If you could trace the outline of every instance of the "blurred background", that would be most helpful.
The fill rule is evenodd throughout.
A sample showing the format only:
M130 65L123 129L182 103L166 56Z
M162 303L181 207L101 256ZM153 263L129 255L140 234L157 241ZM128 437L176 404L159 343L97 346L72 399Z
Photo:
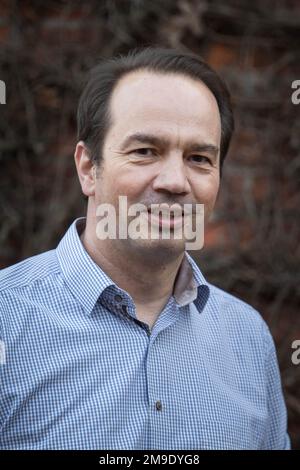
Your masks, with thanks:
M276 344L289 416L289 431L294 448L300 448L300 365L294 365L291 360L293 340L300 339L300 271L299 266L300 106L292 103L292 82L300 78L300 2L296 0L211 0L152 0L26 1L0 1L0 79L6 83L6 105L0 105L0 269L43 251L54 248L74 218L85 215L86 205L76 176L73 155L76 142L76 110L79 95L88 70L101 58L123 53L136 46L154 45L169 46L201 55L225 80L233 96L237 129L225 165L215 214L207 230L204 249L198 253L191 252L209 281L241 298L259 310L272 331Z

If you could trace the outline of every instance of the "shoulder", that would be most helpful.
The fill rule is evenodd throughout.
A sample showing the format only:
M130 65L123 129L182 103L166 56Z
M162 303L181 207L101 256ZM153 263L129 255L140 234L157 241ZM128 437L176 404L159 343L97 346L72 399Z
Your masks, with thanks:
M28 317L39 310L43 309L45 304L51 299L56 291L55 287L60 273L59 264L57 260L55 250L51 250L29 258L8 267L0 271L0 327L1 337L6 334L13 328L19 330L23 328L22 326Z
M259 312L253 307L249 304L238 297L225 291L218 287L212 284L208 283L210 294L210 299L213 304L217 307L222 307L229 315L232 311L233 316L238 313L242 318L245 314L249 317L254 321L261 322L262 318Z
M232 363L238 364L239 368L242 364L245 370L253 371L253 363L264 373L266 361L268 361L271 353L275 355L275 347L273 338L268 326L260 312L243 300L227 292L212 284L208 283L209 291L208 299L203 311L204 315L202 324L199 320L199 335L203 336L203 325L208 325L205 334L213 344L218 345L223 348L223 352L225 356L231 357Z
M15 264L1 270L0 271L0 298L9 292L31 286L57 272L59 272L59 267L54 249L46 252L33 256Z
M8 344L18 338L18 342L27 337L27 335L34 331L39 332L44 330L47 314L57 303L62 290L63 281L61 279L61 272L60 267L55 250L51 250L26 259L8 267L0 271L0 338Z
M198 284L198 298L195 303L199 313L204 307L216 324L232 326L236 327L241 326L244 330L248 328L246 326L262 330L266 325L260 313L248 303L234 295L227 292L215 285L207 281L203 275L196 261L187 253L187 257L193 270L194 278Z
M211 313L217 322L221 324L227 331L235 331L242 337L247 338L247 342L251 338L259 338L264 344L269 343L272 339L269 329L264 319L259 311L246 302L232 294L231 294L212 284L208 283L210 295L209 296L209 304Z

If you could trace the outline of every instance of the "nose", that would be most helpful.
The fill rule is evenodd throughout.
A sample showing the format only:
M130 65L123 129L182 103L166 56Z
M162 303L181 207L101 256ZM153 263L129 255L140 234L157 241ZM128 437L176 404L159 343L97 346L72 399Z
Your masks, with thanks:
M153 189L157 191L166 191L170 193L177 194L188 194L191 190L189 181L187 177L186 168L181 154L172 155L168 158L164 160L161 164L160 170L153 182Z

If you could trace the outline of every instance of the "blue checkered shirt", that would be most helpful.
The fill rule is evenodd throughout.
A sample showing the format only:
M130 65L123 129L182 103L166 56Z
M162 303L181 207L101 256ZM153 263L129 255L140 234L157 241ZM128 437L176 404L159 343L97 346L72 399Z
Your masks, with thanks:
M286 430L286 412L273 340L267 326L257 311L242 301L208 283L191 257L184 253L192 278L184 289L177 286L177 296L173 292L152 329L137 319L133 300L129 294L117 286L90 257L81 243L78 227L85 223L85 218L75 219L56 249L30 258L0 271L0 336L2 348L0 370L0 449L190 449L287 449L291 446Z

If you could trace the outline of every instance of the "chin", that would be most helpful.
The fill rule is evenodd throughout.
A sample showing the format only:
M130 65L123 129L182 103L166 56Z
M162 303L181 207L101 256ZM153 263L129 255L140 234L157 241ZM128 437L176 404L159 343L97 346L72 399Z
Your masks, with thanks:
M160 262L164 259L168 258L172 258L180 256L185 250L185 241L181 239L176 240L172 239L166 240L162 239L154 240L140 239L135 240L128 240L130 245L129 250L144 257L148 259L150 258L152 262Z

